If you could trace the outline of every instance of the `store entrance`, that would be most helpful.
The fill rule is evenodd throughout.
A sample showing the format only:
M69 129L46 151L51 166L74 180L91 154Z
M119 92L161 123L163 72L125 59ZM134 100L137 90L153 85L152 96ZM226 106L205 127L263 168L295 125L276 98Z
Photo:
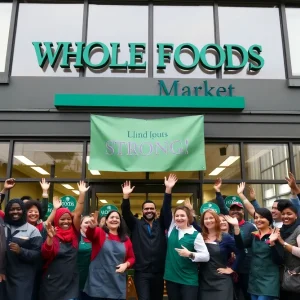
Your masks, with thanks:
M119 183L91 183L91 192L89 212L99 211L104 205L108 205L110 204L116 206L121 212L122 194L121 184L124 183L120 181ZM151 182L147 183L141 183L135 182L134 184L135 188L130 198L131 208L133 214L138 214L139 219L141 216L141 207L143 202L147 199L155 202L157 208L157 212L159 212L162 206L165 188L164 184ZM180 205L187 197L193 205L196 212L198 212L200 205L201 185L196 183L179 183L178 181L172 192L172 208Z

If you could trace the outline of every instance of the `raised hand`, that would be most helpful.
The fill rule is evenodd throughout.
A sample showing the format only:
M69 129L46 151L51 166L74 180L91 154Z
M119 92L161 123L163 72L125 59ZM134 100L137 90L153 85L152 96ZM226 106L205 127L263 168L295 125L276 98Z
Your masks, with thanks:
M234 218L228 215L225 215L224 217L228 223L232 225L233 226L238 226L239 224L239 223L236 217Z
M191 203L189 198L186 198L184 201L184 206L185 206L190 210L192 211L193 209L193 205Z
M40 185L42 189L43 193L47 193L50 186L50 183L46 182L46 179L44 178L42 178L42 182L41 180Z
M98 225L98 213L96 210L96 212L91 214L91 216L89 220L89 227L92 229L96 228Z
M287 177L285 177L286 182L287 182L290 187L292 192L295 194L297 194L299 191L299 189L296 183L296 180L294 176L291 172L289 172L289 176Z
M222 183L222 179L221 178L217 178L214 184L214 186L213 186L216 192L220 192L221 190Z
M245 187L245 182L241 182L237 187L237 192L238 196L239 194L243 194Z
M83 181L79 181L81 182L77 183L78 189L80 193L80 194L84 194L89 190L90 186L86 186L86 183Z
M46 229L48 237L52 239L56 234L56 230L55 229L50 222L46 224Z
M128 197L133 191L135 187L136 186L131 187L131 182L129 181L125 181L123 185L121 185L123 193L123 195L127 196Z
M249 188L249 192L250 198L251 200L255 200L256 198L256 194L254 188L250 186Z
M279 229L277 228L275 228L269 238L271 244L272 243L274 243L277 239L278 241L278 239L280 235Z
M15 185L15 180L14 178L10 178L6 180L4 184L4 190L8 190L12 189Z
M53 198L53 208L57 210L58 209L62 206L62 202L60 198L56 196Z

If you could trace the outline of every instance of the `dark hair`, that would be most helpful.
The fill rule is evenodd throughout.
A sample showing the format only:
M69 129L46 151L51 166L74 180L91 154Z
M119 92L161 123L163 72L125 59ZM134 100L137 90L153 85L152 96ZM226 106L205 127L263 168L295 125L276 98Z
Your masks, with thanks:
M19 227L25 224L27 222L26 218L27 219L25 206L22 200L17 198L15 199L13 199L8 202L5 208L5 213L4 222L10 225ZM18 220L16 221L12 220L11 216L10 216L9 212L13 204L18 204L20 207L22 211L22 217Z
M297 209L290 200L281 200L278 204L277 208L282 214L283 210L287 209L287 208L291 210L297 215L298 213Z
M107 220L111 214L115 212L116 213L119 215L120 219L120 225L117 230L118 234L119 237L121 242L125 242L128 238L125 222L122 217L118 211L112 210L107 214L106 219ZM109 230L106 224L103 226L103 230L107 233L109 233Z
M42 208L40 202L39 202L35 200L30 200L25 203L24 204L27 211L31 209L34 206L36 206L39 212L39 218L42 219L43 219L44 215L43 217Z
M188 221L188 225L191 225L193 223L194 219L190 209L188 207L184 206L177 206L174 211L174 218L175 216L175 215L178 210L182 210L186 212L185 213L187 214Z
M29 196L23 196L19 199L22 201L27 200L31 200L33 199Z
M278 199L273 202L274 203L276 202L279 203L282 201L289 201L290 203L290 200L286 199Z
M258 214L264 218L265 218L269 221L269 225L272 226L273 226L273 218L271 213L269 209L265 208L256 208L255 210L254 217L255 219L255 215Z
M143 202L142 207L142 211L144 209L144 205L148 203L150 203L154 204L155 209L156 207L155 203L151 200L147 200Z

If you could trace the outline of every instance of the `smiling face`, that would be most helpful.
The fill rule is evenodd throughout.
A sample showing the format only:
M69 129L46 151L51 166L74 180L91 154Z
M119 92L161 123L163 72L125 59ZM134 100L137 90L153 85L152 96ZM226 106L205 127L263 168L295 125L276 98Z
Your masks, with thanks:
M284 225L290 225L294 223L296 221L297 217L297 216L294 211L289 208L287 208L283 210L281 214L282 221Z
M27 212L27 222L33 225L35 225L40 218L39 212L37 207L36 206L32 206Z
M58 224L60 228L64 230L68 230L71 227L72 223L72 219L70 214L68 213L66 213L62 215L59 220Z
M211 229L215 229L216 225L216 221L212 213L209 212L205 212L204 219L204 225L208 230Z
M121 222L119 214L117 212L113 212L107 217L106 221L106 225L109 230L117 230L120 226L120 222Z
M188 218L187 214L184 210L180 209L178 209L175 213L174 217L175 223L177 227L183 229L188 227Z
M222 232L228 233L229 231L229 225L223 216L219 216L220 220L220 228Z
M86 216L87 217L84 217L81 223L80 228L83 233L86 233L87 229L89 225L89 223L90 217Z
M278 203L279 202L274 202L272 206L271 212L272 214L273 219L276 221L281 221L282 218L281 213L278 209L277 207Z
M234 218L236 217L239 220L237 221L242 221L244 218L244 212L243 208L240 207L236 205L232 205L234 206L231 206L229 211L229 215Z
M21 219L23 214L23 212L20 205L18 203L14 203L9 210L9 214L10 218L14 221L17 221Z
M155 204L153 203L145 203L142 209L143 217L145 219L148 221L151 221L155 219L156 215L156 211Z
M257 213L255 213L254 219L256 227L260 230L262 230L266 229L270 226L269 222L266 218L262 216Z

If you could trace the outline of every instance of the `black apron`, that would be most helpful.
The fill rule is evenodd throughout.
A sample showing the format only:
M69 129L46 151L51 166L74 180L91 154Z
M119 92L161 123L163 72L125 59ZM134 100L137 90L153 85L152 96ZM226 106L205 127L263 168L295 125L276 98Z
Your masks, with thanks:
M206 243L207 248L210 255L210 260L204 263L200 263L199 276L199 286L198 299L201 300L211 299L212 300L233 300L233 282L231 276L226 274L219 274L217 271L218 268L226 268L226 264L224 264L220 251L219 244Z
M40 293L40 299L45 300L66 300L78 297L79 293L79 275L77 269L77 253L78 249L75 249L72 245L72 243L64 243L60 242L60 246L59 251L55 258L50 264L43 277Z

